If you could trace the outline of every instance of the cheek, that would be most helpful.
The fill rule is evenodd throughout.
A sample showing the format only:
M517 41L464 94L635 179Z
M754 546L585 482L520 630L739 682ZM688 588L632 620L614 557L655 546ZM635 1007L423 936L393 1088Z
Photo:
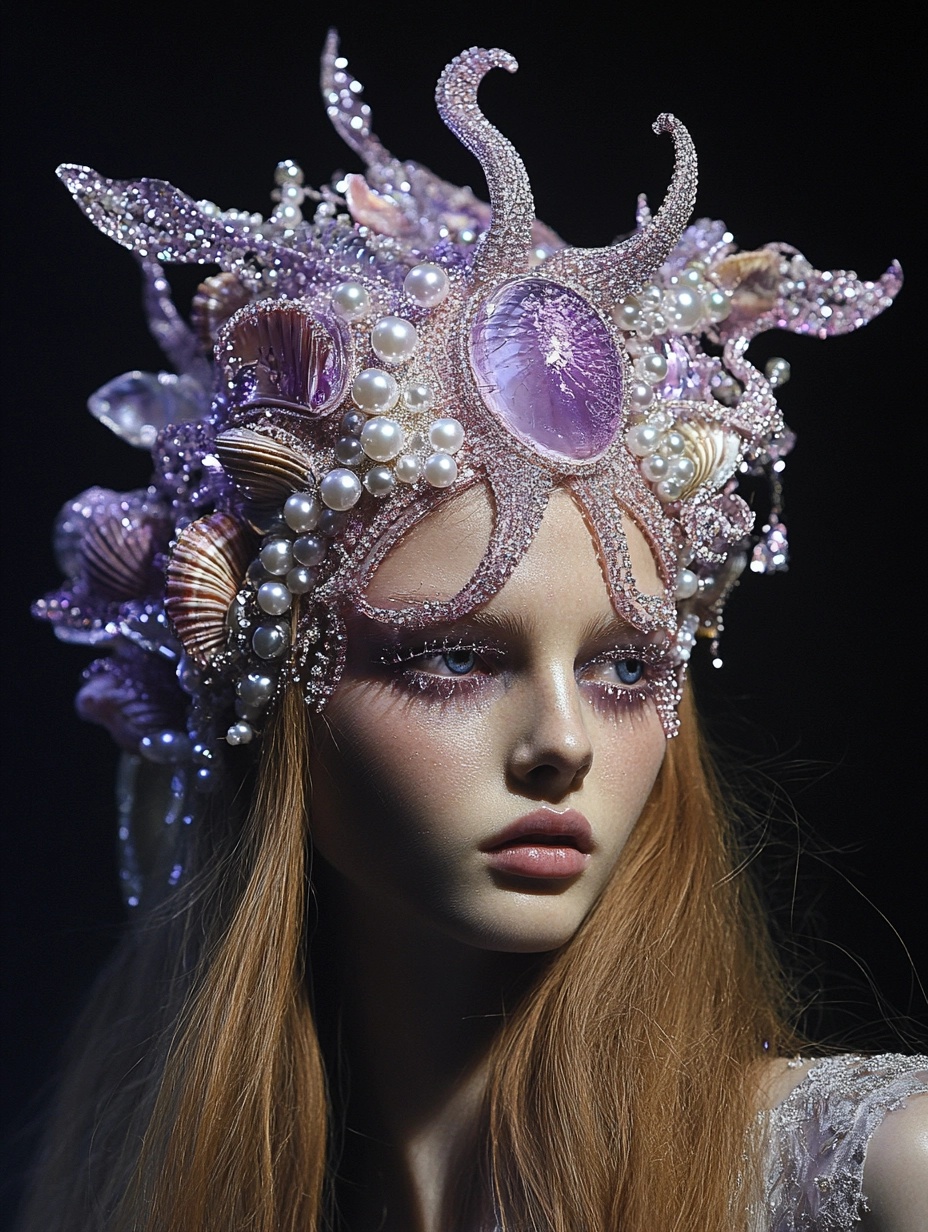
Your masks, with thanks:
M345 875L357 880L382 882L386 872L408 871L413 861L428 875L439 876L441 860L470 838L461 816L461 800L477 805L488 792L490 753L489 727L476 716L455 712L452 706L432 707L418 699L408 702L370 686L345 684L330 704L324 720L317 722L314 741L311 825L314 844L323 857Z

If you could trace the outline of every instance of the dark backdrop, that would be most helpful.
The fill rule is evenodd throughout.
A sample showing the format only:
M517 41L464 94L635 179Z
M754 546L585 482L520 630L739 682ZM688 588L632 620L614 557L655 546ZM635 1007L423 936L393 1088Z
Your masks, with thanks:
M788 575L747 579L731 601L722 672L695 665L703 706L756 805L774 795L775 815L758 866L790 956L806 970L805 991L824 990L810 1029L847 1046L912 1047L925 1023L924 869L916 852L923 832L920 667L927 627L914 587L922 581L926 446L915 320L925 289L915 248L914 53L891 4L853 25L847 15L814 28L782 8L745 22L731 7L701 5L711 27L643 5L604 21L586 1L517 18L529 6L303 5L249 5L238 22L217 6L88 7L33 4L20 10L20 35L8 38L4 380L7 385L4 520L7 697L3 713L7 931L14 1174L27 1140L22 1130L67 1024L118 933L122 912L116 889L112 784L115 755L106 734L75 719L71 700L88 653L62 646L27 617L28 602L58 583L48 539L60 503L93 483L127 489L147 480L145 456L120 442L85 413L86 396L120 371L161 366L141 316L135 262L87 223L52 174L59 161L85 162L114 177L159 176L198 197L267 213L275 162L295 157L313 185L358 165L327 125L315 83L326 23L338 23L350 65L366 86L378 134L391 150L484 193L479 167L440 123L431 101L435 79L448 58L472 43L504 46L521 60L516 78L495 72L482 89L483 108L520 150L532 180L538 214L572 242L596 246L631 228L637 191L659 202L671 172L671 144L649 130L656 113L671 109L691 128L701 161L698 213L724 218L744 248L778 239L797 245L818 268L852 267L872 279L898 256L909 279L896 307L861 333L826 343L784 335L761 340L758 355L785 354L794 368L781 403L800 440L785 477L794 562ZM188 272L179 280L188 297L198 278Z

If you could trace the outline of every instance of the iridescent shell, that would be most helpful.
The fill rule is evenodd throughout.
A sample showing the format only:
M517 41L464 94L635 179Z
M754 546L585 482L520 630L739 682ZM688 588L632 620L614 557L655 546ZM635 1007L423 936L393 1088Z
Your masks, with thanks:
M216 438L215 450L225 470L252 510L259 513L277 511L294 491L304 490L314 482L309 459L296 446L260 430L246 427L227 429Z
M683 489L681 499L686 500L701 488L706 487L713 491L717 491L733 473L737 464L742 446L741 438L735 433L725 430L719 425L696 420L676 424L676 429L686 440L685 454L696 466L695 475Z
M713 266L711 272L714 279L720 286L733 292L733 308L759 314L772 306L778 298L780 278L781 254L771 249L762 249L754 251L734 253Z
M399 238L415 229L415 223L406 218L401 209L392 201L369 186L363 175L354 173L346 176L345 196L349 212L356 223L367 227L376 234Z
M229 515L217 512L194 522L182 532L173 550L166 570L165 609L175 631L191 661L203 668L225 644L228 609L244 580L246 570L255 553L256 537L241 523Z
M315 418L339 404L344 396L351 366L351 343L347 327L336 316L326 321L319 320L297 301L260 301L240 309L221 332L217 346L233 411L267 406L302 417Z
M220 328L242 307L250 301L251 294L235 275L229 272L223 272L205 279L199 286L191 304L191 319L194 331L205 349L211 351Z
M108 516L88 524L80 544L82 571L93 593L106 600L120 601L152 594L154 577L152 567L155 545L152 525L144 523L126 528L119 516Z

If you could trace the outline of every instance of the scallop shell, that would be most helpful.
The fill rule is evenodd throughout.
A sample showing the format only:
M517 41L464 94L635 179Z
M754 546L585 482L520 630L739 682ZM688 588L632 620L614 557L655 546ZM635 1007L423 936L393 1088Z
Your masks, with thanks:
M211 351L218 331L240 308L250 302L251 294L235 275L229 272L223 272L205 279L199 286L191 304L191 320L196 334L204 349Z
M685 455L695 463L696 473L681 493L681 499L686 500L702 487L715 491L734 473L743 446L740 437L716 424L695 420L676 424L676 429L686 440Z
M733 292L733 307L756 314L764 311L775 304L779 293L781 254L771 249L761 249L756 251L735 253L725 258L712 268L712 276L720 286Z
M279 300L259 302L240 309L224 329L217 344L233 409L269 405L299 415L314 418L340 403L345 393L350 369L350 337L346 327L335 317L325 322L317 319L299 302Z
M314 483L309 459L296 448L277 438L254 428L240 427L226 430L216 438L215 450L223 466L252 510L259 512L277 511L293 492L306 489Z
M226 643L227 611L244 579L246 570L255 552L257 538L240 522L225 513L214 513L193 523L182 532L172 552L166 571L165 610L188 656L194 664L203 668Z
M80 545L80 553L84 574L93 592L106 600L119 601L146 596L154 591L152 561L155 549L153 527L145 522L126 529L119 517L108 516L87 526Z

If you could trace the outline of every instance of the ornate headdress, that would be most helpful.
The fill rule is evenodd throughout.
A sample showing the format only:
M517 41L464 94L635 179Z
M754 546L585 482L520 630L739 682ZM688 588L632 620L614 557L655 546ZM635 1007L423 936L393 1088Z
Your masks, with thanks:
M762 374L745 357L751 338L774 327L824 337L857 329L888 306L902 282L896 263L875 283L848 272L816 272L798 252L780 243L741 253L722 222L688 223L696 194L696 156L686 128L669 114L654 123L673 138L677 163L665 201L654 216L641 198L632 235L595 251L570 247L535 218L528 178L517 152L478 110L477 87L491 67L517 68L505 51L470 49L449 63L437 85L437 105L445 124L482 163L491 204L386 151L371 130L370 111L331 34L322 57L322 91L329 118L366 167L314 192L292 161L277 166L274 211L266 218L195 201L161 180L112 181L84 167L64 166L58 172L90 220L137 256L145 274L148 321L177 374L128 372L91 396L90 411L131 444L152 449L152 486L124 494L93 487L64 508L57 529L57 551L68 585L36 606L63 639L104 645L109 653L89 667L78 709L108 726L122 747L179 767L177 799L209 787L217 742L250 743L286 680L298 681L310 706L322 708L338 682L344 659L346 610L408 628L457 618L494 596L526 552L554 487L568 488L588 522L615 610L665 649L670 665L657 702L666 733L673 735L682 674L697 633L717 635L724 601L745 565L760 572L786 567L786 544L779 506L779 473L791 444L772 391L789 375L786 361L773 360ZM422 517L477 484L487 492L494 520L488 544L468 583L452 598L384 608L370 602L368 584L388 552ZM178 314L159 266L171 262L219 265L194 297L191 329ZM664 590L656 596L639 590L630 562L622 517L638 526L654 553ZM772 492L766 523L752 540L753 515L737 490L746 475L766 475Z

